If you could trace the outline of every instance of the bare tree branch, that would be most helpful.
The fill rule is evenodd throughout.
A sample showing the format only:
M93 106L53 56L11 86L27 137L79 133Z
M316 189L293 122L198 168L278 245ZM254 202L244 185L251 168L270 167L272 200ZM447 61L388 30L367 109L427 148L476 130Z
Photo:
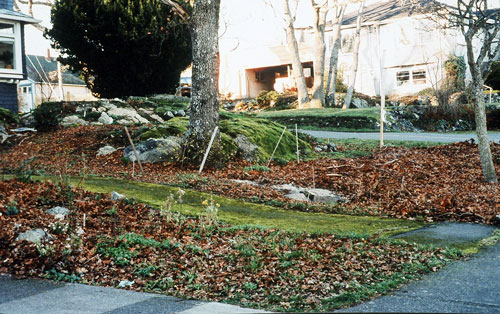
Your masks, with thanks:
M180 4L172 0L162 0L163 3L171 7L179 16L184 22L189 22L191 17L190 13L183 8Z

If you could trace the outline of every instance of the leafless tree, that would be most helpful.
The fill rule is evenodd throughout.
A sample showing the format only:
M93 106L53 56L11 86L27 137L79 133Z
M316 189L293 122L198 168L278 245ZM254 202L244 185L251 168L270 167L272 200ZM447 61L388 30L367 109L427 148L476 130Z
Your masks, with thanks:
M500 58L500 8L493 9L489 7L487 0L457 0L454 7L442 4L438 2L433 2L426 7L433 13L433 20L443 28L452 29L457 29L463 36L465 42L467 62L471 77L471 81L469 85L470 91L470 100L474 107L475 113L476 131L479 142L479 149L481 165L485 182L498 182L498 180L493 161L487 130L485 102L483 91L484 79L490 70L492 63Z
M333 43L330 55L328 70L328 75L326 89L325 93L326 97L325 101L328 106L331 106L335 105L335 100L336 84L338 73L338 57L341 41L340 35L341 27L344 17L345 11L347 6L347 2L337 3L338 4L334 7L334 11L331 22L332 26L332 43Z
M361 0L357 18L354 44L353 59L353 67L347 92L346 93L345 101L343 106L343 110L349 108L352 98L354 90L354 85L355 85L358 68L359 62L359 50L361 38L361 32L362 18L364 7L365 1L362 1Z

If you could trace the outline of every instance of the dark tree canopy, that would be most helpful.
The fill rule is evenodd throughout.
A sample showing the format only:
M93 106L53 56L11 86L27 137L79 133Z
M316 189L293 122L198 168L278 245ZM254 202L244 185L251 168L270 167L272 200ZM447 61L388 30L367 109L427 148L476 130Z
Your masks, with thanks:
M497 61L492 64L491 70L488 75L485 81L486 84L496 90L500 90L500 61Z
M51 16L53 27L46 35L53 40L56 49L60 49L63 56L60 61L77 71L81 71L89 87L94 94L108 98L128 96L140 96L157 93L172 93L178 84L180 74L191 62L191 43L189 27L185 25L169 6L163 5L160 0L57 0L54 5Z

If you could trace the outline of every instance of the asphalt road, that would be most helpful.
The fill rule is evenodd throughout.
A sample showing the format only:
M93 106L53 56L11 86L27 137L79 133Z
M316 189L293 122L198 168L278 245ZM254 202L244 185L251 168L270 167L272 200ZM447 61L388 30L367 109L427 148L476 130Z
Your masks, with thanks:
M466 141L472 139L477 140L475 133L423 133L410 132L406 133L384 133L384 140L416 141L449 143ZM381 134L377 133L366 133L344 132L317 131L305 130L300 130L300 132L319 138L340 139L347 139L352 138L372 140L379 140ZM500 142L500 133L496 132L489 132L489 137L491 141Z

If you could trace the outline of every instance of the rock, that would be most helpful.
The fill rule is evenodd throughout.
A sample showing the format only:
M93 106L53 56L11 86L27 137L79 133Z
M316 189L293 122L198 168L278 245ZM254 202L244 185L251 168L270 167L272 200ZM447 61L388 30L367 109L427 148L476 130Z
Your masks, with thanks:
M283 184L281 185L275 185L271 186L272 189L289 194L295 194L303 192L306 189L298 187L291 184Z
M119 288L123 288L132 286L135 282L134 281L122 280L118 285Z
M356 98L356 97L352 99L351 103L352 107L357 108L368 108L369 106L368 102L365 100L360 98Z
M160 117L159 115L155 114L151 114L150 117L152 119L159 123L163 124L164 122L165 124L165 120Z
M322 189L312 188L314 189L309 189L305 190L305 194L309 200L313 201L314 202L327 203L331 204L333 203L344 202L343 198L339 196L328 190Z
M170 136L170 137L159 139L150 139L137 145L136 146L136 150L139 156L139 159L143 162L148 162L153 163L162 162L175 161L179 160L179 156L181 148L180 143L180 138L178 137ZM130 145L124 149L124 157L128 157L130 161L136 161L136 157Z
M35 120L32 112L29 113L21 114L19 117L20 124L26 127L30 127L31 128L35 126Z
M258 162L259 160L258 155L259 153L258 146L254 145L247 137L241 134L238 134L234 140L234 141L238 147L239 148L238 153L242 158L249 162Z
M149 123L149 121L138 114L134 109L126 108L121 108L115 107L117 108L112 109L107 112L107 114L111 116L115 116L123 118L123 119L131 121L133 123Z
M88 125L88 122L82 119L77 116L68 116L64 117L61 123L62 126L66 127L74 125Z
M52 208L51 208L46 211L47 214L50 214L56 216L60 215L61 216L65 217L69 214L70 210L64 207L57 206Z
M11 129L12 132L17 133L33 132L37 132L37 130L33 128L23 127L19 128Z
M117 192L113 191L110 198L113 201L118 201L124 198L125 198L125 196Z
M113 147L108 145L99 149L97 153L97 156L107 155L111 154L117 150Z
M15 241L18 241L25 240L34 243L40 243L47 235L44 230L43 230L39 228L36 229L27 231L19 234Z
M98 122L103 123L101 124L108 125L113 124L114 120L105 112L102 112L100 118L99 116Z
M230 181L232 181L238 184L245 184L253 186L261 186L256 182L248 180L243 180L233 179Z
M6 130L4 126L2 125L0 125L0 144L2 144L6 141L9 136L9 135Z
M285 197L298 201L311 201L302 193L293 193L289 194L286 194Z
M134 123L135 122L125 119L119 119L121 120L117 120L116 123L120 125L130 125Z
M174 114L177 116L184 117L186 116L186 112L183 110L179 110Z

